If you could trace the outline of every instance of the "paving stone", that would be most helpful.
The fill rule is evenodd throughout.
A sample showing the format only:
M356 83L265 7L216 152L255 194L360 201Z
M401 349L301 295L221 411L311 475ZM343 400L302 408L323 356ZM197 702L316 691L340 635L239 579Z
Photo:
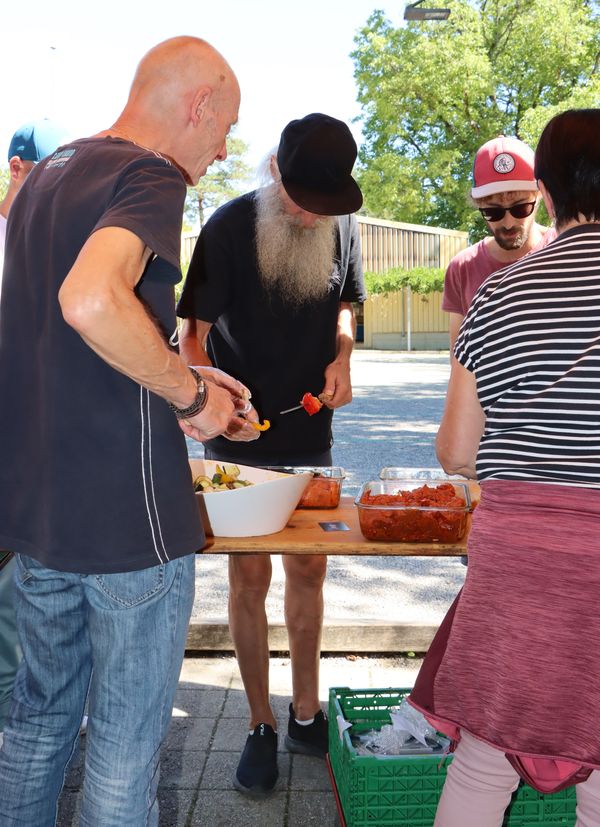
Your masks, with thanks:
M67 766L64 785L65 789L77 790L82 784L85 759L85 742L82 738L76 746L76 750L71 760Z
M78 824L82 797L80 792L75 790L65 789L62 794L59 800L57 814L57 827L70 827Z
M236 791L226 792L208 790L199 792L190 827L232 827L237 824L246 827L282 827L285 823L287 792L276 793L263 800L255 800L243 795Z
M288 816L286 827L333 827L337 827L340 823L333 793L330 788L328 796L318 792L300 792L295 790L290 793L288 807Z
M291 774L290 789L294 791L331 791L331 783L326 763L323 759L297 754L293 754L291 764Z
M190 717L217 718L223 711L228 692L226 688L218 689L198 689L186 684L181 683L175 695L173 717Z
M206 750L209 746L210 741L215 725L215 718L172 718L167 735L163 747L167 749L192 750Z
M231 690L228 694L224 707L223 713L225 717L238 717L249 718L249 708L245 692L237 690ZM271 691L270 698L271 706L278 721L287 721L289 704L291 701L291 688L282 695Z
M180 676L180 681L207 689L228 688L231 683L234 671L239 677L239 672L236 659L232 656L220 657L188 657L184 659Z
M160 814L159 819L160 827L185 827L188 822L188 816L195 800L195 792L187 790L174 790L159 788L158 795Z
M212 751L209 755L199 789L225 790L233 790L232 781L240 756L240 752L226 751L228 752ZM278 753L278 759L279 777L275 787L275 792L284 791L288 788L290 772L290 757L288 753Z
M232 751L239 754L243 749L248 733L248 724L247 717L241 718L223 718L218 722L217 727L212 743L213 749L217 751Z
M180 789L197 790L206 764L207 756L206 751L199 751L172 749L166 749L161 751L160 787L164 789Z

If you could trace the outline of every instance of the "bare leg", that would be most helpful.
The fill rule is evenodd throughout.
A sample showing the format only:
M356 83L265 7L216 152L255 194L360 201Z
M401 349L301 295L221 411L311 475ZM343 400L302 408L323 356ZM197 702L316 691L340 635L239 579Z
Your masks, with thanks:
M271 560L269 555L244 555L229 555L229 624L241 675L250 708L250 730L254 729L259 723L264 723L278 729L269 701L269 663L268 626L265 608L265 603L271 579Z
M319 697L319 668L320 650L323 616L323 585L326 573L327 557L320 555L283 555L283 563L286 575L285 592L285 617L288 634L292 669L293 701L294 712L297 719L306 720L311 719L320 708Z

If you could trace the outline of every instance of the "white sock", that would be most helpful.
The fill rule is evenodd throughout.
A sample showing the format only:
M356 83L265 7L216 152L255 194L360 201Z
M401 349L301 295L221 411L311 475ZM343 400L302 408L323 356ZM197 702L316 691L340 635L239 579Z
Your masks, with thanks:
M311 725L314 721L314 717L308 720L299 720L295 718L296 723L300 725L301 726L307 726Z

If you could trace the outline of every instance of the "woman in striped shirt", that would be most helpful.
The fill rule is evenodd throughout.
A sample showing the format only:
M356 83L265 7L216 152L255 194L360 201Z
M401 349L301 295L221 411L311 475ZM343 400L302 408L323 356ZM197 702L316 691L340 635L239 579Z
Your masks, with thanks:
M457 339L445 410L437 439L438 458L447 472L479 479L482 493L469 540L469 565L465 585L442 624L419 675L410 700L458 743L436 816L435 827L499 827L520 777L542 792L552 792L577 783L577 827L600 826L600 668L599 664L600 522L600 109L567 111L553 118L544 129L536 152L535 175L559 236L550 246L492 275L477 292Z

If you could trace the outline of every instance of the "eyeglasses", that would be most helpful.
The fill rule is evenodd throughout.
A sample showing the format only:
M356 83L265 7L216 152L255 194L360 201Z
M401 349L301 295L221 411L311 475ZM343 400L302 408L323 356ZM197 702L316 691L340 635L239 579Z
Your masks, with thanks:
M517 204L506 208L496 206L479 208L481 214L485 220L494 223L503 219L506 212L510 213L512 217L519 219L525 218L531 215L536 205L536 201Z

